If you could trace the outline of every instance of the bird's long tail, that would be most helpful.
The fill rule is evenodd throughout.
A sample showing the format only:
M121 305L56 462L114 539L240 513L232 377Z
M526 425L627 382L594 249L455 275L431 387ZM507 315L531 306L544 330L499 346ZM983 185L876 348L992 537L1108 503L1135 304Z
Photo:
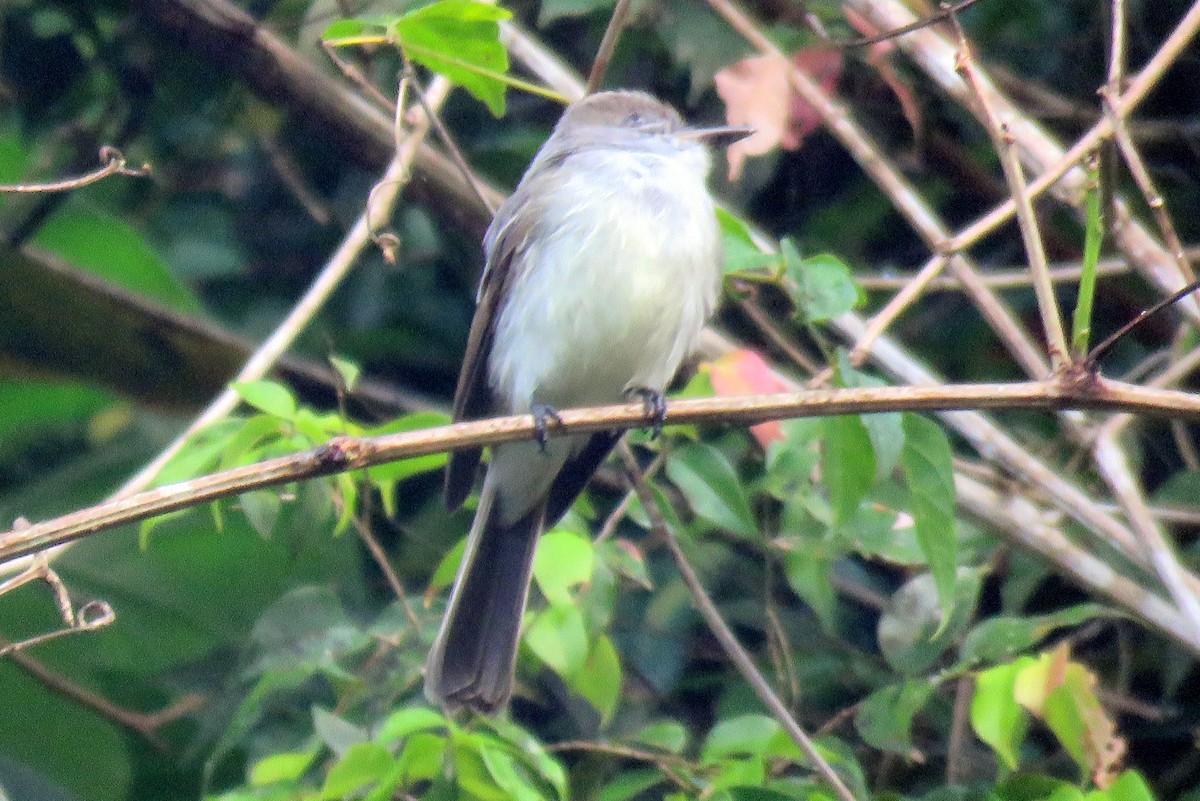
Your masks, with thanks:
M504 525L494 506L496 494L490 480L486 480L450 603L426 666L425 694L430 701L451 710L464 707L490 716L506 705L512 692L515 663L522 619L530 584L534 552L543 524L545 502L539 503L518 520Z

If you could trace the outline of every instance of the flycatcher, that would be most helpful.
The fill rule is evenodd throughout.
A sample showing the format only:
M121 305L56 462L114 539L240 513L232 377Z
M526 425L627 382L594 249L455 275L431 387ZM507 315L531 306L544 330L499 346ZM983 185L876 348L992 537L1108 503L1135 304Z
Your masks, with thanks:
M640 396L662 421L663 393L717 304L721 278L721 238L706 182L712 161L705 143L713 137L740 138L752 132L744 128L688 128L676 110L641 92L616 91L593 94L569 106L510 198L501 207L485 235L486 262L454 403L456 422L504 414L534 413L542 431L557 409L614 403ZM536 542L544 528L559 521L620 437L620 430L493 447L476 513L445 618L426 666L425 692L433 703L491 714L508 704ZM459 509L473 487L482 449L455 451L449 462L446 484L447 507Z

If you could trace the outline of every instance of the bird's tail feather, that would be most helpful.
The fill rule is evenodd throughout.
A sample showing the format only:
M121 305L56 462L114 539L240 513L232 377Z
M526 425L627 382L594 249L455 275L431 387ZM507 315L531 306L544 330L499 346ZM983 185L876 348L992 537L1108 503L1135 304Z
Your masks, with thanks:
M494 507L494 491L486 482L444 620L426 665L425 694L430 701L452 710L464 707L489 715L506 706L512 691L513 677L521 623L529 589L535 547L543 525L545 503L539 503L517 521L503 525Z

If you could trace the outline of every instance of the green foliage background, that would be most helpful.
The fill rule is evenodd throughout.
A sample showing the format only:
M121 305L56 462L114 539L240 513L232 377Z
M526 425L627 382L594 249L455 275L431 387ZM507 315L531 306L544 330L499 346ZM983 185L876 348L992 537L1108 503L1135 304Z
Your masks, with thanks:
M420 698L420 672L471 513L446 517L438 500L439 458L239 498L78 542L53 563L77 600L104 598L118 613L114 626L31 648L38 665L0 657L0 795L14 799L339 798L831 798L714 643L637 499L595 540L626 494L619 472L609 470L540 549L511 719L449 721ZM1029 556L954 513L949 442L932 420L905 414L788 422L765 450L745 429L669 430L661 441L633 434L644 461L663 455L655 492L722 612L859 798L1183 798L1200 792L1194 664L1159 636L1085 597ZM282 317L357 216L381 165L328 130L251 91L225 69L220 52L194 53L166 34L146 2L12 0L0 9L0 183L43 180L91 169L101 143L154 166L152 179L113 178L67 195L0 197L0 521L44 519L100 500L168 443ZM477 227L414 186L391 223L402 243L397 265L369 253L270 382L241 387L243 414L199 440L170 470L176 478L306 447L335 435L426 427L444 420L470 318L480 258ZM723 218L732 280L768 276L756 298L850 387L879 381L850 367L817 325L856 303L879 305L850 276L920 263L922 246L828 136L814 133L800 150L753 161L743 182L717 190L754 225L784 239L779 258L758 251L738 217ZM711 75L749 50L708 8L691 0L645 0L622 41L606 84L647 88L702 121L721 117ZM976 6L964 18L985 56L1082 104L1104 70L1102 3L996 2ZM970 219L997 199L993 157L982 135L961 135L958 113L923 95L924 132L917 141L873 68L850 55L842 85L884 143L913 153L913 176L954 222ZM413 49L411 58L462 83L444 117L472 166L498 186L511 187L559 114L557 106ZM939 294L901 323L943 372L962 381L1013 377L964 300ZM394 3L352 8L371 23L338 35L381 29L409 47L475 47L486 70L503 72L491 16L461 3L440 7L436 32ZM573 65L586 71L611 8L595 0L548 0L509 7ZM1095 678L1122 698L1143 698L1169 721L1117 714L1130 769L1104 790L1093 785L1086 751ZM249 12L321 65L318 38L345 10L331 1L248 2ZM1016 683L1045 669L1044 638L1073 645L1070 692L1048 700L1045 723L1014 702ZM57 614L44 584L0 596L0 636L12 642L56 628ZM1144 477L1168 498L1190 499L1193 482L1153 430L1142 448ZM1155 150L1173 208L1196 208L1197 163L1183 145ZM1095 329L1129 317L1147 297L1135 282L1112 282L1098 301ZM394 49L340 50L389 94L400 62ZM1135 42L1158 42L1185 6L1174 2L1140 6ZM812 43L792 9L759 4L777 40L793 49ZM399 600L354 533L354 522L375 532L406 591ZM718 322L774 359L780 356L731 301ZM192 697L185 713L141 734L106 707L148 715ZM329 356L359 365L365 390L340 404ZM1048 223L1057 256L1078 256L1084 237L1069 220ZM1195 64L1187 60L1163 92L1196 100ZM807 3L836 36L852 36L833 3ZM1133 338L1116 355L1115 371L1138 362L1153 345ZM1016 236L991 243L995 263L1020 259ZM1170 120L1195 103L1154 100L1150 111ZM1012 415L1016 428L1039 436L1046 418ZM1195 239L1196 215L1179 215L1184 240ZM1010 302L1032 314L1032 294L1016 291ZM702 374L681 391L710 391ZM951 734L956 716L975 732Z

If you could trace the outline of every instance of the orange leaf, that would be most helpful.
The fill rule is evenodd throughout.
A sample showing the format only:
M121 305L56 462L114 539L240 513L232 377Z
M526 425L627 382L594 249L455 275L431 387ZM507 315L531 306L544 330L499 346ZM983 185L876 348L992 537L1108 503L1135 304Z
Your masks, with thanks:
M746 349L740 349L727 354L706 365L714 392L719 397L787 392L787 387L774 373L766 361L756 352ZM782 426L777 420L751 426L750 431L764 449L773 441L783 439Z

